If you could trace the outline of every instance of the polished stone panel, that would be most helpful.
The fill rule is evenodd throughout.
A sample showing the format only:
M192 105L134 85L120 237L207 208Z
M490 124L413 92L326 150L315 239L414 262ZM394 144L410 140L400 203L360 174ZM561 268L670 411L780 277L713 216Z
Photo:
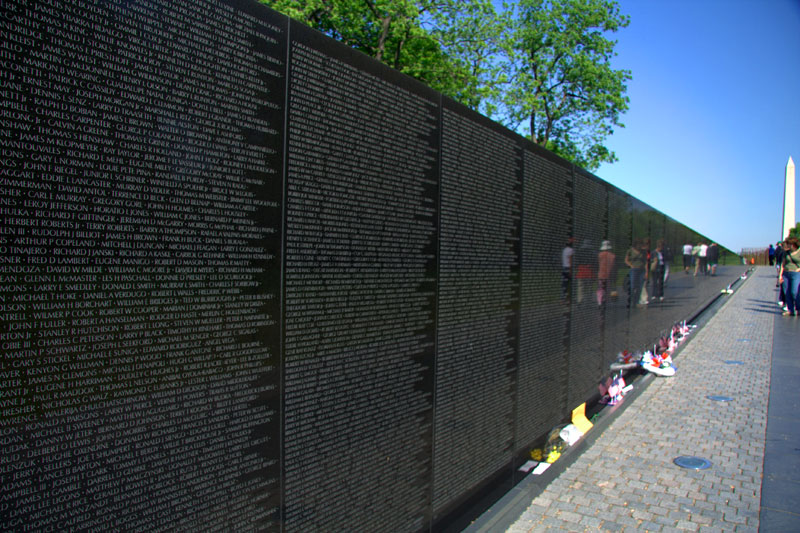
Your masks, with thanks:
M275 531L335 530L414 531L444 524L477 494L513 474L533 446L593 395L619 350L642 350L676 321L689 317L734 279L686 276L674 260L664 299L628 306L626 253L636 241L643 254L652 253L661 239L673 252L705 238L607 183L421 84L254 1L234 0L93 2L81 0L4 5L0 70L2 141L0 205L0 378L0 522L11 527L117 530L188 529Z

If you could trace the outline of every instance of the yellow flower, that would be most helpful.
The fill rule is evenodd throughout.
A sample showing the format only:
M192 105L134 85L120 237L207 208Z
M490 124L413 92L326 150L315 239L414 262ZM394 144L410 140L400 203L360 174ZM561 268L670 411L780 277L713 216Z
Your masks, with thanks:
M551 451L548 455L546 461L547 463L551 463L551 464L557 461L561 454L560 452L556 451Z

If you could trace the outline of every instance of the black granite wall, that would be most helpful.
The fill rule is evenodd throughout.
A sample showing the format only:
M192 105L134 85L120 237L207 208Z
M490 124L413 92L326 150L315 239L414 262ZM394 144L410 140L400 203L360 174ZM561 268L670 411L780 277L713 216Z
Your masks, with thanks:
M4 1L0 7L0 219L0 482L0 524L11 530L317 530L412 531L430 529L501 472L511 473L531 445L591 395L618 350L641 348L674 322L687 316L730 279L682 277L655 308L626 307L624 255L634 239L665 239L680 263L680 246L703 237L597 178L385 66L251 1ZM597 301L598 250L603 240L611 241L616 259L607 299ZM572 268L565 273L561 256L572 237Z

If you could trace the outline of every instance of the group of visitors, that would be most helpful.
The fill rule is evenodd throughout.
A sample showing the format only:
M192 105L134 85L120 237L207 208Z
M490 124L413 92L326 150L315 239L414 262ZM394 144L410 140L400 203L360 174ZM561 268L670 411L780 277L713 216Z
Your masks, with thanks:
M628 293L628 308L633 304L642 307L655 300L662 301L664 297L664 287L669 275L669 267L671 255L663 239L658 241L655 249L649 250L649 240L639 238L628 250L624 258L624 263L630 269L625 281L624 286ZM571 304L573 271L577 280L576 297L579 304L583 300L584 295L588 293L589 284L596 280L596 303L602 309L611 297L617 296L614 288L617 269L616 260L611 241L603 240L597 253L596 274L591 266L580 263L574 265L576 239L570 237L562 250L561 257L562 274L561 281L561 296L564 303ZM650 284L649 294L646 285L649 280Z
M643 307L652 301L664 301L664 287L669 275L669 264L671 260L671 254L663 239L658 240L655 249L649 250L649 240L637 239L628 250L623 260L630 270L628 276L628 307L632 306ZM649 279L651 285L649 295L647 291L646 284Z
M683 264L685 273L688 275L693 268L693 275L696 276L700 273L707 275L715 276L719 259L719 248L717 244L713 242L709 245L703 242L693 245L689 242L683 246Z
M624 263L629 269L624 285L628 295L627 306L642 308L651 302L664 300L664 288L669 277L672 254L664 239L659 239L651 250L650 239L636 239L624 255ZM616 256L612 250L612 243L608 240L603 240L597 253L596 274L592 265L575 262L576 252L575 247L577 243L575 238L569 237L561 253L561 296L564 303L571 304L573 273L578 283L575 293L579 304L589 291L589 286L596 281L596 302L599 307L604 307L610 296L616 295L613 287L616 276ZM706 244L702 242L696 245L689 244L683 245L683 265L687 275L694 267L694 275L716 275L719 258L719 248L716 243ZM585 258L589 250L578 254Z
M656 247L651 250L648 239L637 239L625 254L624 263L630 269L625 282L628 295L627 307L643 307L650 302L664 300L664 287L669 275L670 253L663 239L657 241ZM800 241L794 237L789 237L769 250L770 264L777 267L778 277L777 284L780 288L779 304L782 308L784 316L800 316ZM597 303L601 308L606 304L615 278L615 257L610 240L603 240L598 253L596 277L589 265L578 265L577 276L580 284L578 288L578 302L582 301L586 290L582 283L597 280ZM695 245L688 243L683 246L683 267L687 275L693 270L693 275L716 275L719 258L718 244L701 242ZM561 291L563 301L570 304L575 239L570 237L561 253L562 278ZM649 295L647 288L648 280L650 284Z
M774 264L777 268L778 276L777 284L780 289L779 303L783 311L783 316L800 316L800 241L795 237L789 237L778 243L774 248L770 244L770 265Z

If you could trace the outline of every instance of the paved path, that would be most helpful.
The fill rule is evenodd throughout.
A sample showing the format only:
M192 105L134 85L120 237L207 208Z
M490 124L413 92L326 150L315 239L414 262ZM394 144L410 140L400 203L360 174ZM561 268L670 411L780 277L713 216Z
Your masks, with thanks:
M570 466L546 487L507 531L514 533L557 530L582 531L758 531L762 519L762 531L800 531L800 428L795 419L800 402L800 353L790 345L800 343L800 320L781 317L775 303L774 270L764 266L755 272L700 331L683 348L675 359L678 372L675 377L650 379L645 387ZM699 471L683 469L673 464L673 459L684 454L709 459L713 467ZM772 384L782 383L769 397L773 362L779 375ZM723 395L735 398L730 402L711 401L706 395ZM499 531L503 520L496 520L488 530Z
M800 532L800 423L797 418L800 411L800 318L776 317L775 322L773 343L769 409L768 416L760 517L760 528L761 532L782 531ZM750 309L754 312L773 313L772 302L762 299L751 303Z

